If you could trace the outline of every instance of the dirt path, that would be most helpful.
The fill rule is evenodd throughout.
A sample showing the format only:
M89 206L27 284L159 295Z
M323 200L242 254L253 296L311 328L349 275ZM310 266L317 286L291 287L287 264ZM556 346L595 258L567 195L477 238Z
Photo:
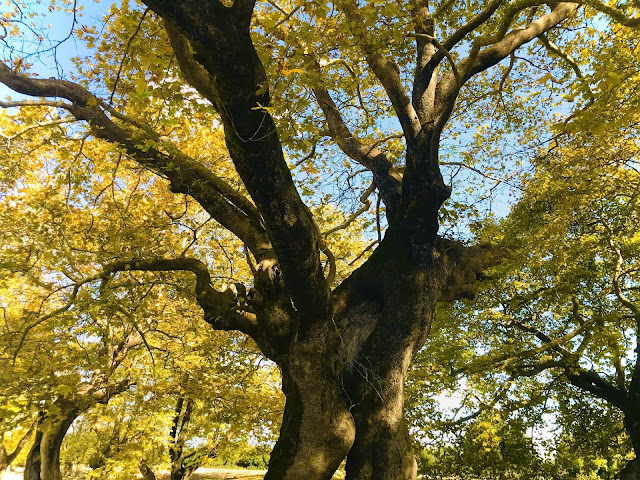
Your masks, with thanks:
M221 468L200 468L194 473L193 480L230 480L234 479L253 480L262 480L267 470L244 470Z

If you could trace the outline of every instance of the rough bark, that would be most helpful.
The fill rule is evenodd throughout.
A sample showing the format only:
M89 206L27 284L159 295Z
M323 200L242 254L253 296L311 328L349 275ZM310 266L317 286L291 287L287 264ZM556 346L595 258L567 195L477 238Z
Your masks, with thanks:
M69 428L80 412L76 409L72 409L54 418L45 419L43 423L41 440L40 445L40 460L41 464L40 471L40 480L62 480L62 476L60 466L60 450L65 436Z
M311 329L302 341L297 341L292 345L291 354L287 362L282 366L283 380L283 391L286 396L285 410L279 438L272 453L266 480L305 478L311 480L329 480L351 447L355 433L354 422L343 394L339 378L331 367L337 349L335 332L325 329Z
M368 266L360 270L346 282L355 306L347 309L347 326L343 335L342 356L345 362L344 380L356 426L355 442L347 457L347 479L412 479L416 477L416 466L404 413L404 379L414 351L421 347L428 334L436 303L441 296L447 277L447 266L444 256L434 247L417 255L409 237L401 231L394 236L390 234L372 257ZM425 260L428 256L429 269L416 265L415 259ZM378 275L381 270L386 275Z
M106 404L113 396L123 392L130 386L128 378L116 383L108 383L106 374L101 371L93 374L91 382L83 387L71 397L60 396L54 400L51 411L39 412L35 439L27 458L24 476L25 480L62 480L60 465L60 450L65 436L71 425L77 417L97 403ZM119 355L126 355L127 344L122 344L120 352L113 356L115 364L109 366L115 369Z
M640 457L636 457L636 458L627 463L621 471L619 476L621 480L640 480Z
M139 463L139 468L141 475L144 480L156 480L156 478L155 474L148 464L147 464L144 460Z

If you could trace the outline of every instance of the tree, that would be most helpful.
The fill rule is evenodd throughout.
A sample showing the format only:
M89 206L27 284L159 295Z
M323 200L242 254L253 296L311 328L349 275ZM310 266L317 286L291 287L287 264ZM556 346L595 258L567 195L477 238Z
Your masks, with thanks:
M5 445L5 432L0 430L0 477L1 479L20 453L31 437L36 423L34 421L26 431L22 433L12 450L8 451Z
M602 402L619 415L628 439L628 448L635 453L620 473L620 478L638 478L640 455L638 409L640 394L639 316L637 264L638 260L637 221L639 211L638 192L637 100L627 86L638 81L638 69L635 34L622 31L615 39L616 55L609 59L614 68L605 69L607 79L623 68L627 78L614 82L605 79L607 94L574 119L574 128L579 128L570 140L541 155L534 163L534 175L524 183L524 195L502 227L501 233L509 243L522 246L521 253L504 266L493 285L474 307L473 317L480 314L487 322L471 333L484 342L483 349L487 354L469 362L462 370L474 372L490 371L489 366L498 367L512 377L537 376L543 384L560 380L574 388L572 393L559 393L560 410L569 411L577 390ZM619 443L614 429L608 429L610 445ZM564 441L571 437L572 428L570 424Z
M272 454L266 479L328 479L346 456L347 478L416 478L416 467L403 410L404 380L411 358L427 337L437 301L472 296L476 275L505 255L501 249L467 246L438 236L440 209L452 192L444 181L439 162L440 141L462 91L477 81L483 86L484 73L533 40L564 25L577 25L584 17L577 2L477 2L463 7L448 1L434 7L425 1L386 4L354 1L277 3L146 0L144 9L124 7L114 14L94 58L77 66L81 80L34 77L22 56L0 66L0 81L16 92L36 98L3 102L4 107L49 107L55 124L76 119L87 137L111 146L111 157L123 155L161 177L172 192L186 194L245 247L253 278L225 290L211 280L209 247L192 249L192 256L142 257L131 251L93 270L103 279L124 272L188 272L195 277L194 295L213 329L240 331L253 338L263 353L280 367L286 403L280 434ZM340 271L344 279L338 285L329 227L303 202L284 154L296 156L310 178L321 168L329 176L336 166L325 156L312 160L322 137L328 137L341 156L366 171L372 181L359 196L367 209L370 191L376 190L384 218L373 220L379 232L375 250L357 269ZM220 123L224 129L225 145L241 185L188 141L201 132L200 148ZM615 7L588 1L620 21L637 25L634 6ZM9 34L29 18L20 5L10 16ZM99 32L88 27L76 32L93 48ZM127 38L123 60L114 58L112 48L118 38ZM310 180L300 190L304 193L319 183ZM383 144L401 137L403 144ZM569 33L563 41L581 40ZM344 224L350 225L354 215L347 215ZM192 89L178 81L179 74Z

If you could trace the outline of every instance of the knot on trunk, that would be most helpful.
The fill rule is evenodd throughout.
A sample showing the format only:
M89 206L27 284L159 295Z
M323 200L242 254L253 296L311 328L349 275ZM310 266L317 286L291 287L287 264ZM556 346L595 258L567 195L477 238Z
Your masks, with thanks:
M254 275L255 281L255 288L264 296L271 296L283 290L283 276L280 267L276 261L271 259L267 259L260 262L257 267L256 271Z

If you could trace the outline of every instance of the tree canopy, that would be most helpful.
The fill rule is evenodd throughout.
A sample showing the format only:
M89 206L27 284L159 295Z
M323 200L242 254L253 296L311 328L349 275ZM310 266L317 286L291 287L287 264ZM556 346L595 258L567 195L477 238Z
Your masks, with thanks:
M149 395L145 384L167 389L157 409L166 413L172 440L166 448L178 479L189 475L183 433L204 409L216 409L206 385L216 385L215 366L228 351L230 372L268 375L246 348L236 349L249 336L262 356L278 366L285 403L279 436L271 454L267 479L329 479L345 458L347 479L415 479L418 471L404 410L405 378L412 359L428 339L438 303L472 298L485 271L509 257L527 261L492 298L508 296L522 274L534 294L509 313L509 324L525 332L508 338L528 346L508 368L522 373L560 367L569 380L603 389L571 348L597 362L612 359L614 388L635 405L637 378L626 371L629 335L638 307L627 279L633 268L634 178L633 127L640 103L636 94L638 2L548 2L531 0L476 2L426 2L191 0L112 3L103 19L89 19L80 1L10 2L2 18L0 82L12 92L2 105L1 219L2 392L11 409L34 413L37 426L25 473L35 479L59 480L61 442L76 417L109 408L117 394L126 412ZM520 185L526 190L502 232L491 224L493 209ZM211 452L218 426L199 422L195 434ZM46 26L47 14L67 19L70 26L61 38ZM522 443L522 424L504 422L517 450ZM583 346L596 333L606 333L609 350ZM511 350L494 352L487 366L514 357ZM627 425L635 426L637 410L623 408ZM8 428L27 425L30 416L10 418ZM78 48L70 60L60 58L72 42ZM233 397L234 386L221 381L221 393ZM221 412L220 423L232 427L234 417ZM141 457L144 477L155 475ZM118 444L117 426L105 424ZM454 340L473 341L458 331ZM555 323L539 325L553 314ZM117 453L102 450L103 460Z

